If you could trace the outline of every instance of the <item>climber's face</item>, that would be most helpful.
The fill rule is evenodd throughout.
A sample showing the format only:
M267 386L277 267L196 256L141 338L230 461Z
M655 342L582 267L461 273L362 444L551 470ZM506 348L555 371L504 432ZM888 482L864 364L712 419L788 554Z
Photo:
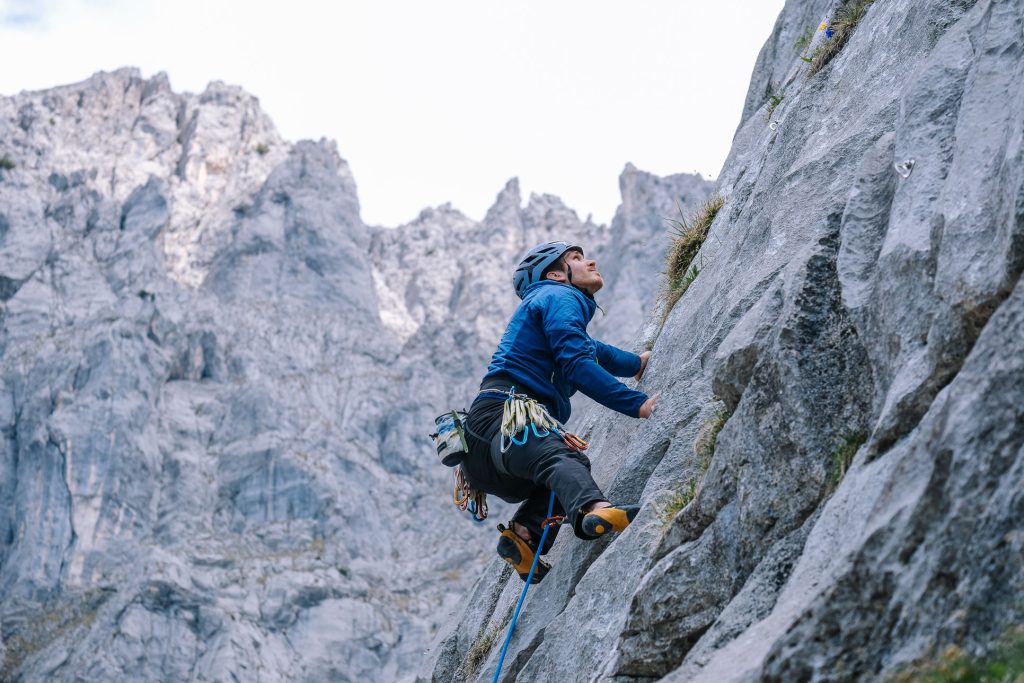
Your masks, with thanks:
M565 253L563 258L571 273L571 284L588 293L593 295L603 287L603 279L597 268L595 260L585 258L583 254L576 250L572 250ZM549 279L569 283L567 273L555 270L548 274Z

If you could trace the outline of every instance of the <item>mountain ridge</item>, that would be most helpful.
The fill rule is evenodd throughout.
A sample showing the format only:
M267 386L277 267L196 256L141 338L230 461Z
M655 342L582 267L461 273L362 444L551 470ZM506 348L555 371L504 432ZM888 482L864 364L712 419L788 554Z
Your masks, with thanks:
M451 208L426 209L416 221L392 230L363 224L353 174L332 141L283 142L251 94L217 82L198 95L173 93L164 75L145 79L129 68L56 89L0 98L0 152L14 167L0 171L0 630L0 679L217 680L258 675L269 680L411 680L427 643L463 591L469 572L491 554L493 539L450 506L450 471L436 464L426 437L441 406L462 406L471 397L514 302L509 273L529 241L553 237L586 240L599 252L611 228L583 222L553 195L537 195L522 207L512 181L484 222L474 223ZM666 204L699 202L711 186L697 177L681 176L654 193ZM427 517L450 525L450 545L443 554L412 520ZM636 331L614 326L610 315L605 329L627 341Z

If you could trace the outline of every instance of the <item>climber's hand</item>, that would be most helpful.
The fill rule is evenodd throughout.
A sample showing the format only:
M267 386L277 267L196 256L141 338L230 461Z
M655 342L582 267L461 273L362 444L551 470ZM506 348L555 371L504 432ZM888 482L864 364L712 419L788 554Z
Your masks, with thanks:
M634 377L638 382L642 377L647 366L651 353L650 351L645 351L639 355L641 363L640 368L638 372Z
M638 417L646 419L651 417L655 409L655 405L660 398L660 394L657 394L643 403L639 410Z

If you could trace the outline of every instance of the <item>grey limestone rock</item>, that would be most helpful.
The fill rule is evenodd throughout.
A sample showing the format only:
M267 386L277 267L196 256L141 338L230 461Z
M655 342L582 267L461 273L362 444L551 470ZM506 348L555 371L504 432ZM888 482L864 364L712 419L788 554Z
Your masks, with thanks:
M1022 2L874 2L840 54L811 78L792 44L840 3L789 0L757 62L739 129L716 190L727 199L702 250L704 269L671 311L655 310L637 337L654 350L642 387L664 397L652 420L638 424L620 416L590 412L584 417L597 479L612 495L644 504L639 522L611 543L561 540L550 556L557 566L528 602L502 681L876 681L953 643L982 654L1012 625L1021 624L1024 407L1020 322L1024 250L1021 177ZM685 490L692 481L695 495L648 543L638 544L667 492ZM706 468L696 443L721 405L728 416ZM768 123L767 93L785 94ZM445 679L445 661L429 662L434 679Z
M520 583L493 555L494 531L469 524L449 503L450 472L435 463L425 436L436 413L468 403L515 301L507 267L538 240L569 239L595 253L609 284L595 335L654 355L639 388L662 395L657 413L644 423L580 404L569 427L589 440L594 475L611 499L643 505L636 522L617 538L587 543L564 533L548 556L555 568L527 597L500 681L874 681L953 642L979 653L1021 619L1024 464L1024 289L1022 0L874 2L840 54L810 79L792 44L837 3L789 0L758 60L734 144L715 189L726 200L701 251L702 272L670 311L654 298L667 217L708 197L710 184L690 176L655 177L627 166L620 181L624 201L610 227L582 220L553 195L522 196L515 179L504 186L482 223L442 205L395 229L363 225L352 174L330 142L281 142L253 97L219 83L199 95L175 94L165 79L124 70L53 90L0 99L0 151L17 165L0 176L0 677L15 680L491 680ZM766 91L786 95L767 121ZM669 505L687 490L695 495L680 510Z
M496 632L516 591L493 560L494 532L471 524L450 505L451 471L437 464L427 437L437 413L469 402L515 301L509 272L522 253L536 241L571 238L616 264L612 228L580 219L555 196L535 194L523 207L517 181L510 181L483 222L473 222L449 206L426 209L415 222L393 229L363 225L353 174L331 141L284 143L250 94L217 82L198 95L173 93L165 75L148 79L128 68L72 85L0 99L0 152L16 164L0 178L0 680L410 681L427 658L458 668L479 632ZM478 571L486 567L505 578L475 617L461 617L459 634L439 653L426 647L453 619ZM645 204L625 212L639 225L630 239L663 229ZM674 193L655 176L643 176L652 197ZM711 185L695 177L687 185L697 194ZM633 331L618 331L608 319L605 329L625 340ZM629 285L620 283L615 295L630 298Z

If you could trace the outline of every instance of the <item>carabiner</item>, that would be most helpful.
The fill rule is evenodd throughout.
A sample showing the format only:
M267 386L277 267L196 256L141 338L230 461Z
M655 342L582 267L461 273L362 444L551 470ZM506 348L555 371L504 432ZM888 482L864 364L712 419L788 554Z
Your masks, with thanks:
M523 433L524 435L521 441L517 440L514 434L510 437L511 443L516 444L514 445L520 446L524 445L527 441L529 433L529 430L524 428Z

